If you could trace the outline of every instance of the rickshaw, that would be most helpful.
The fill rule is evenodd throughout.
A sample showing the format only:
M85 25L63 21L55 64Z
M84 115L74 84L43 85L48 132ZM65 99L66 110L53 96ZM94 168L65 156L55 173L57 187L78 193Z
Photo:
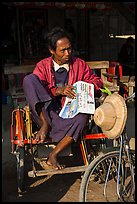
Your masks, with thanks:
M113 146L115 144L110 143L109 139L104 135L99 127L94 123L93 119L93 115L89 115L88 123L79 139L77 143L70 145L65 151L60 154L60 158L68 158L64 159L66 163L64 168L60 170L50 169L44 167L44 164L49 152L55 147L56 143L51 140L52 139L47 137L43 144L40 140L36 143L34 132L36 131L36 126L31 117L31 113L28 103L23 108L19 106L12 111L11 120L10 138L11 144L11 149L12 147L11 153L16 156L17 182L17 192L19 196L24 192L26 188L25 186L25 182L28 177L35 178L41 176L45 176L49 175L70 173L79 172L84 173L89 164L98 154L109 146ZM98 98L97 98L95 103L98 104ZM68 162L70 157L71 164Z

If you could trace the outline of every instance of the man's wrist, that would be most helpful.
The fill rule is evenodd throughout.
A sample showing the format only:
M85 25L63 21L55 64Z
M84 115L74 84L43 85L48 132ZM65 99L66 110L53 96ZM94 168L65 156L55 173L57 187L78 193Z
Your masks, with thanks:
M57 87L56 90L56 96L63 95L64 91L64 88L62 87Z

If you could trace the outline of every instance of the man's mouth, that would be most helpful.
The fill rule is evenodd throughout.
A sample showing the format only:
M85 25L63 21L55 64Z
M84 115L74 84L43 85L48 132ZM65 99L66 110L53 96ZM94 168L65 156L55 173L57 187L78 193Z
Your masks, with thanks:
M68 58L70 57L66 58L63 60L67 61L71 58Z

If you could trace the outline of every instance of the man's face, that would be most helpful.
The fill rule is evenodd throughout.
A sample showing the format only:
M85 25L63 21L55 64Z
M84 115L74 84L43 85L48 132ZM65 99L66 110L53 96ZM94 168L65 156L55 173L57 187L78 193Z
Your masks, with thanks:
M59 39L56 44L56 51L55 51L51 49L49 49L50 52L53 56L54 61L58 64L61 65L65 63L68 63L69 60L71 55L72 49L71 44L68 38L61 38L63 39Z

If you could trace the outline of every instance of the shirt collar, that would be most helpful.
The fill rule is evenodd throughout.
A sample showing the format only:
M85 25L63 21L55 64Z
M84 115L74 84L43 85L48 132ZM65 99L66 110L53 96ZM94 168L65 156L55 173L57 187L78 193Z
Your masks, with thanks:
M65 63L67 64L59 65L53 60L54 70L56 71L60 68L62 67L66 69L68 72L69 70L69 64Z

